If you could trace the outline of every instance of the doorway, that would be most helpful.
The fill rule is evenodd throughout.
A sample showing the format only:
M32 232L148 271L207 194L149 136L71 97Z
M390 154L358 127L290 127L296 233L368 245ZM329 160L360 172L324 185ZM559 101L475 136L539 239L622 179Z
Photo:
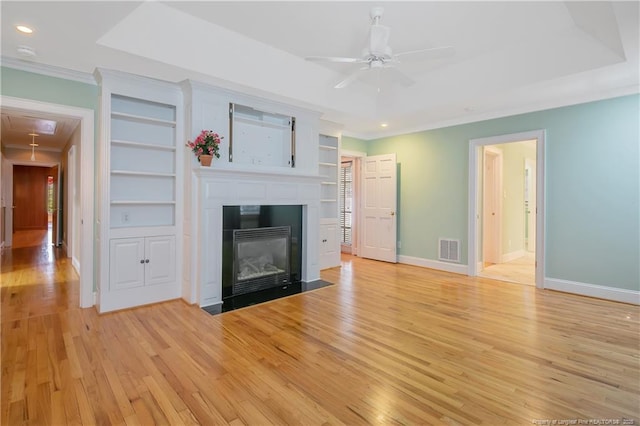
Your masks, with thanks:
M500 280L543 287L543 244L544 216L540 214L544 197L543 174L544 130L524 133L470 140L469 275L487 277Z
M77 231L79 247L77 251L79 256L78 262L80 275L79 298L80 307L89 307L94 305L94 275L93 271L94 247L94 181L95 177L94 168L94 111L90 109L74 107L0 95L0 100L4 109L32 115L45 114L80 120L79 141L78 145L80 152L77 160L79 164L79 171L76 175L79 186L79 199L76 223L78 227ZM11 203L12 199L13 182L8 181L13 177L12 169L18 162L14 163L3 159L2 164L3 188L7 188L3 195L6 204ZM6 234L13 228L14 213L10 209L6 209L4 218Z
M360 181L361 160L366 156L366 153L357 151L341 150L341 166L339 178L339 216L341 252L354 255L358 255L359 247L359 239L360 235L359 231Z

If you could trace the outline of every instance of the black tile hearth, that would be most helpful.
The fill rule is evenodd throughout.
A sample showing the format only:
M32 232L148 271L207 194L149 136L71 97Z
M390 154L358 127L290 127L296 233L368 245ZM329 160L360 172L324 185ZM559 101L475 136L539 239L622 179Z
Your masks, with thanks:
M332 283L320 280L306 283L301 282L268 289L252 293L235 296L224 299L224 304L204 307L202 309L213 315L234 310L287 296L321 288L332 285Z

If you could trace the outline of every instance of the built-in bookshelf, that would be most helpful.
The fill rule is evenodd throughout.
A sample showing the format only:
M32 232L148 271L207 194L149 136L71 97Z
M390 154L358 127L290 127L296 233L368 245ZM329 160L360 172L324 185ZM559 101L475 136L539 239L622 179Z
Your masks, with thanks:
M321 219L333 219L337 218L338 212L338 186L339 168L340 162L338 144L338 138L333 136L319 135L319 173L322 177L321 188Z
M324 135L319 135L319 173L322 177L321 185L320 204L320 264L322 269L339 265L340 259L340 255L338 238L339 188L339 175L340 161L339 138L336 136Z
M116 228L155 226L175 226L176 192L176 107L115 94L111 96L110 189L109 199L110 205L110 228Z

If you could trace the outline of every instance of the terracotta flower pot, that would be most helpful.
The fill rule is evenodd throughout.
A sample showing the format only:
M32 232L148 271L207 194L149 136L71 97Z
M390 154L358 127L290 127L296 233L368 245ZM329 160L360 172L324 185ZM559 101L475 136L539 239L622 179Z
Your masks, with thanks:
M207 166L207 167L211 165L213 156L211 155L206 155L202 154L204 155L200 155L199 160L202 166Z

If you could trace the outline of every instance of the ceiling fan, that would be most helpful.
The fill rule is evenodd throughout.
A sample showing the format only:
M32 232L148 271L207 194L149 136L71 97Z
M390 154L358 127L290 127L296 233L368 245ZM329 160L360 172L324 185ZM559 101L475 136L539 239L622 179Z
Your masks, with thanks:
M386 69L386 73L390 74L401 84L408 87L416 82L396 67L402 62L419 61L449 56L454 53L454 49L449 46L421 49L393 54L389 44L390 28L379 23L384 10L382 7L373 7L370 12L371 22L368 43L363 50L361 57L335 57L309 56L304 59L311 61L318 61L365 64L334 86L338 89L346 87L367 71Z

